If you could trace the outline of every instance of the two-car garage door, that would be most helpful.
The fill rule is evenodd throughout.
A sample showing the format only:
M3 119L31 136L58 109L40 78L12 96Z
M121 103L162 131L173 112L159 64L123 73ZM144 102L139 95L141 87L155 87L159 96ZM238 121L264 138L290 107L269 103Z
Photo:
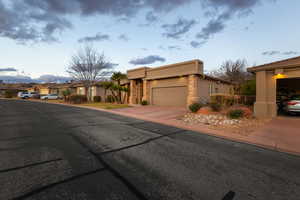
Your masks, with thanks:
M160 87L152 88L152 103L153 105L164 106L186 106L187 100L187 87L183 86L178 86L174 87Z

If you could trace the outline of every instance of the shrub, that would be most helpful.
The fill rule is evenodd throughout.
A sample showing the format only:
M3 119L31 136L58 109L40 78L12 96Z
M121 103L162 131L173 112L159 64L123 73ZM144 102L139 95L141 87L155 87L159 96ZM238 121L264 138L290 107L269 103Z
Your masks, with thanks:
M70 102L74 104L79 104L87 102L87 97L84 95L71 95L69 99Z
M8 90L6 91L5 92L4 97L7 98L12 98L16 96L17 96L17 91L13 90Z
M93 99L94 102L101 102L102 98L101 100L101 96L94 96Z
M237 106L233 108L231 108L231 110L234 109L238 109L243 111L243 117L247 118L251 118L253 116L253 112L252 111L249 107L245 106Z
M218 103L212 102L211 104L210 102L210 106L212 110L212 111L217 112L219 112L221 110L222 106L220 103Z
M108 95L106 98L106 102L112 103L115 102L115 98L111 95Z
M190 105L189 108L191 112L196 113L203 105L199 103L194 103Z
M228 117L232 119L238 119L242 117L243 117L244 113L245 112L241 109L232 109L228 111Z
M148 105L148 101L144 100L141 102L141 105L145 105L143 106Z

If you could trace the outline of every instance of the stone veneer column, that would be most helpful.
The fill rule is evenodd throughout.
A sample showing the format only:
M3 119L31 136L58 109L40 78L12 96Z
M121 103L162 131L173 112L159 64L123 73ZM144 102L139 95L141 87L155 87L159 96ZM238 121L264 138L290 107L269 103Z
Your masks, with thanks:
M137 97L136 94L137 96L136 91L136 81L134 80L130 80L130 93L129 100L129 104L136 104L136 99Z
M150 103L149 100L149 80L148 82L145 78L143 81L143 93L142 100L144 101L148 101L146 102Z
M254 105L254 112L256 117L260 118L264 118L275 117L277 113L276 98L276 79L271 76L273 75L269 73L269 74L265 71L260 71L256 73L256 101Z
M187 102L187 106L192 105L190 104L200 102L200 97L199 90L198 86L200 78L196 75L189 75L188 78L188 91Z

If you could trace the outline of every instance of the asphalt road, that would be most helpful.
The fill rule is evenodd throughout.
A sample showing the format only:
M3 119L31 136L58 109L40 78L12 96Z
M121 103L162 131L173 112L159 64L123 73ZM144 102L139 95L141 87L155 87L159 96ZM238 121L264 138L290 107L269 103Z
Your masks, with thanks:
M85 109L42 103L12 100L0 100L0 200L13 199L52 200L60 199L75 200L103 199L107 200L128 199L160 199L231 200L300 200L300 157L272 151L245 144L238 143L180 129L115 115L109 113Z

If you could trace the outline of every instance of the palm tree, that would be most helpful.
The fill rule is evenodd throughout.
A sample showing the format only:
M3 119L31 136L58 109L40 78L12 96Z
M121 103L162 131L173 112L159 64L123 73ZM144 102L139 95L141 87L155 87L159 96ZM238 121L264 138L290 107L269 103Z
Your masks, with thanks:
M121 80L123 79L127 79L127 75L120 72L114 72L111 77L111 80L117 82L117 86L119 87L115 87L115 91L116 89L118 93L117 97L118 99L117 98L118 102L120 102L121 104L122 100L122 96L121 91L122 93Z

